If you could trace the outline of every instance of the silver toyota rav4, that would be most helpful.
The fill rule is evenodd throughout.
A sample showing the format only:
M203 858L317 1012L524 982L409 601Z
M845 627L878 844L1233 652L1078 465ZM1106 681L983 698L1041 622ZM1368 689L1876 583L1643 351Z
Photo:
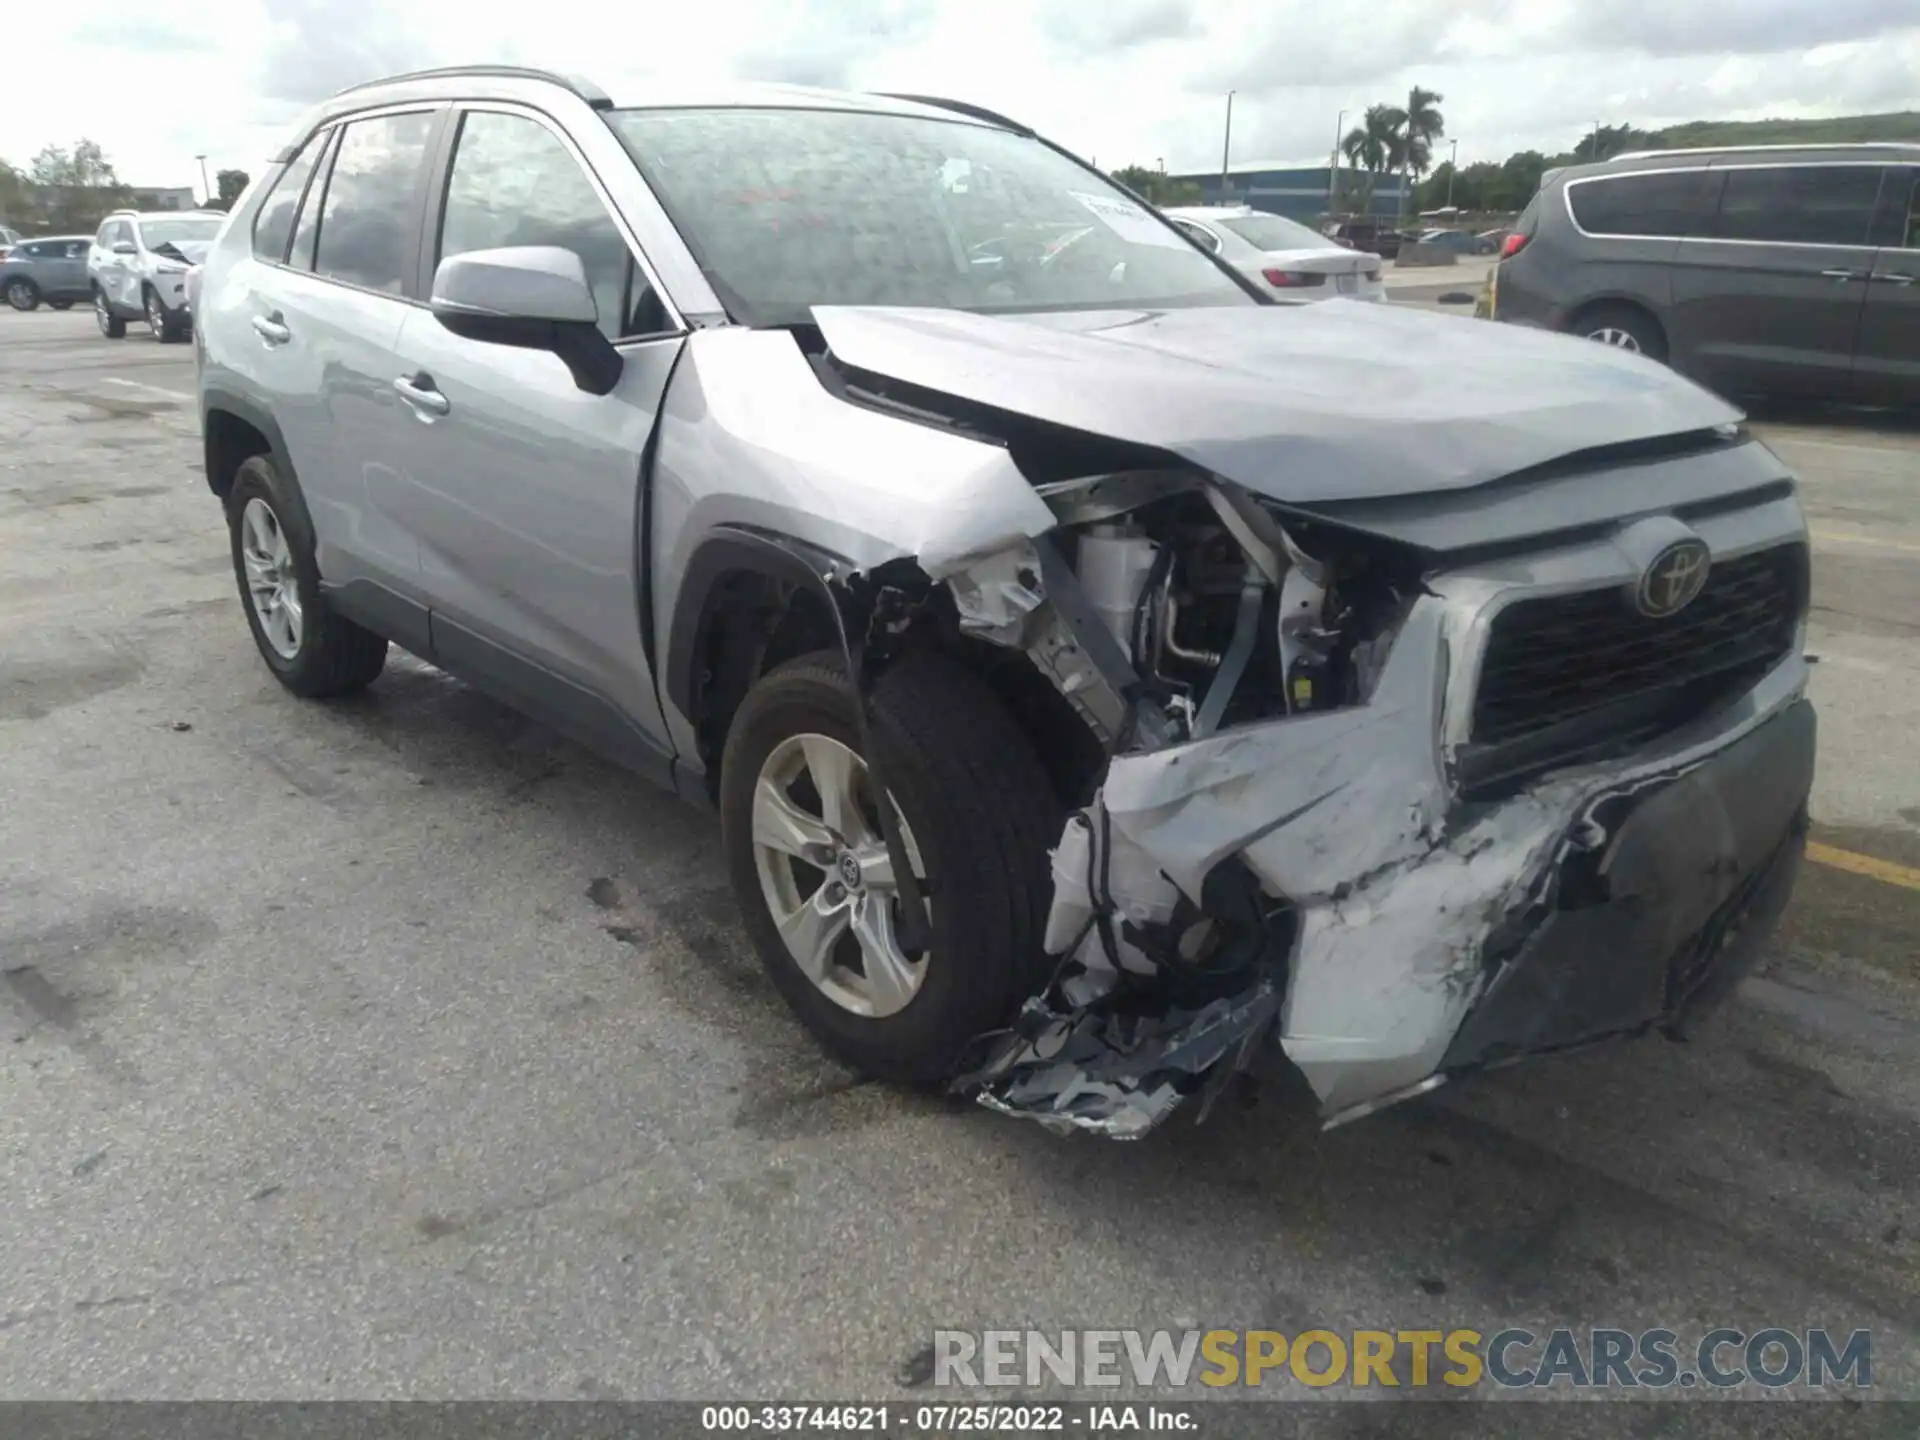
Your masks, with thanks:
M1751 968L1789 894L1802 853L1816 737L1802 649L1809 551L1793 478L1719 399L1647 360L1582 342L1383 306L1278 307L1101 174L1017 123L957 102L766 87L613 98L563 77L488 67L412 75L348 91L317 107L235 209L199 274L196 335L207 481L224 504L247 618L264 662L292 693L322 698L369 685L395 643L701 803L716 806L745 929L791 1007L837 1057L876 1077L959 1086L1000 1111L1129 1138L1243 1070L1274 1065L1334 1123L1480 1069L1617 1035L1683 1032Z

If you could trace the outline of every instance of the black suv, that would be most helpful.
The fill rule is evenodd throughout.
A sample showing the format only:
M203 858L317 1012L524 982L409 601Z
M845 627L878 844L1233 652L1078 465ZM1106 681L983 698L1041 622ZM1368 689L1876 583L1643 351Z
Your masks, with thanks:
M1636 154L1552 173L1509 237L1493 285L1493 318L1574 333L1661 359L1722 393L1774 395L1888 405L1920 404L1920 145L1871 145L1747 148Z

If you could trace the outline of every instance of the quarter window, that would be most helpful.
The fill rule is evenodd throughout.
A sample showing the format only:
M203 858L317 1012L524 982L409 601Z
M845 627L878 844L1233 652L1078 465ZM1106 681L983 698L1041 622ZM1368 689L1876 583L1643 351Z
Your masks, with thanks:
M520 246L550 246L568 249L579 257L597 306L600 328L611 341L666 329L665 311L636 265L629 246L574 156L547 126L523 116L475 110L464 117L449 177L437 260L476 250Z
M372 290L394 294L403 293L412 258L407 243L409 217L426 158L426 145L434 117L425 111L371 117L344 126L321 207L314 268L321 275Z
M1729 168L1715 232L1720 238L1792 244L1863 246L1867 243L1883 172L1881 167L1869 165L1827 166Z
M1709 206L1715 178L1706 171L1679 171L1597 178L1570 183L1567 192L1576 223L1588 234L1631 237L1672 238L1699 234Z
M312 138L282 171L258 214L253 233L253 252L257 258L277 263L285 258L299 207L309 179L331 135L331 130L324 130Z

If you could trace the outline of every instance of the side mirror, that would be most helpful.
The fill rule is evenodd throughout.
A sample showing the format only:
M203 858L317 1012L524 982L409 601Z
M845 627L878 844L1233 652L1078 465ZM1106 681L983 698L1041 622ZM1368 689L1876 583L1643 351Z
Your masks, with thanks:
M443 259L435 272L430 304L434 316L452 333L480 342L551 352L566 364L578 388L603 396L611 391L623 372L623 359L598 328L598 310L579 257L570 250L546 245L473 251Z
M136 246L130 241L121 240L115 243L112 248L112 253L119 255L133 255L137 253Z

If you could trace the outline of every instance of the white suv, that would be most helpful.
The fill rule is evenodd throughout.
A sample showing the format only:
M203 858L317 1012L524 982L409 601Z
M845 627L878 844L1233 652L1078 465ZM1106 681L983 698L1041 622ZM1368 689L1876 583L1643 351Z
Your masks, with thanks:
M227 217L220 212L182 211L148 213L121 211L109 215L101 225L88 255L87 272L96 318L102 333L110 339L124 338L128 319L144 320L156 340L164 343L184 338L191 330L191 311L185 283L188 270L203 259Z

